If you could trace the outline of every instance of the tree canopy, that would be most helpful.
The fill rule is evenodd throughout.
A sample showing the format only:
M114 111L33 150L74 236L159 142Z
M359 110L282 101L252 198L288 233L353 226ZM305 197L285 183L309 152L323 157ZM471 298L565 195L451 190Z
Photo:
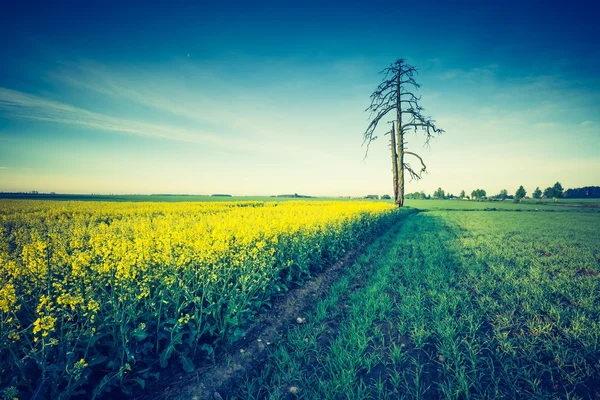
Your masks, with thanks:
M471 196L472 199L481 199L486 198L486 191L482 189L476 189L472 191Z
M515 199L516 201L520 201L522 199L526 196L527 192L522 185L516 190L515 195Z
M436 199L444 199L445 197L445 192L440 186L434 193L433 197Z

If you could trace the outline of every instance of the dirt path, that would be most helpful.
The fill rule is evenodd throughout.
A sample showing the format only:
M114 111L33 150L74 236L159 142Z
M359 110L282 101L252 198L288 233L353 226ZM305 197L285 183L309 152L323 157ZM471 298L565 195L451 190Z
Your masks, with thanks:
M218 400L226 397L230 388L250 371L263 364L268 354L268 348L279 340L283 333L293 326L304 322L305 311L312 309L319 299L325 295L331 286L374 240L373 239L350 251L340 260L300 287L291 289L285 296L275 300L272 308L262 313L256 322L246 330L244 336L232 345L219 351L214 364L208 359L192 373L183 373L173 376L166 388L158 383L148 388L145 395L138 397L139 400L178 399L190 399L199 400L214 399ZM384 235L391 230L399 229L406 217L400 219L379 236Z

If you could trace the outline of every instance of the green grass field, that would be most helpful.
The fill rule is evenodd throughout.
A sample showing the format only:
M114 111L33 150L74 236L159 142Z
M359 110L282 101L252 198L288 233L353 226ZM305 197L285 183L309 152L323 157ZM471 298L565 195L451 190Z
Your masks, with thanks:
M388 398L426 399L507 398L600 398L600 214L594 209L511 203L494 204L493 208L507 212L484 211L490 203L448 201L407 201L407 205L423 210L408 217L374 242L341 280L332 286L329 295L303 316L307 322L293 327L273 347L265 366L249 373L236 389L228 394L233 398L373 399Z

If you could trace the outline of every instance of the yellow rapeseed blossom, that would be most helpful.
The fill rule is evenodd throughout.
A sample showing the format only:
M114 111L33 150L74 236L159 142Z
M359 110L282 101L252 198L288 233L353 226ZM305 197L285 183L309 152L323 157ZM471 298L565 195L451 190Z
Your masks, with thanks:
M0 288L0 311L5 312L3 313L15 312L18 310L16 294L15 287L13 283L8 283Z
M227 334L250 318L277 292L284 291L296 280L306 279L323 262L334 261L394 213L394 207L388 203L360 201L217 202L195 203L141 203L18 201L0 200L0 345L0 355L14 353L17 357L1 357L0 370L7 371L18 379L18 366L11 364L13 359L34 358L41 365L61 362L72 367L65 372L83 380L87 367L107 371L107 365L89 365L84 358L74 362L73 355L80 354L98 361L95 346L117 346L110 353L128 355L126 359L112 360L116 372L135 371L139 348L162 350L163 343L155 337L186 339L175 353L188 354L195 343L205 343L205 339ZM66 387L71 381L65 378L55 386ZM52 345L52 351L39 352ZM109 342L113 335L123 335Z
M56 299L56 303L60 305L65 309L69 308L72 312L85 301L80 295L73 295L69 293L63 293Z
M54 327L57 320L55 317L49 316L43 316L34 321L33 335L35 335L40 332L42 337L45 337L54 330Z

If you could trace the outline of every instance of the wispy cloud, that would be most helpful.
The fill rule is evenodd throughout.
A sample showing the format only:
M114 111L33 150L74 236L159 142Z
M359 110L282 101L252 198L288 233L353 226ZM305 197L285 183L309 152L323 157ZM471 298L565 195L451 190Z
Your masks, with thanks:
M199 144L210 144L224 146L235 146L236 142L204 132L185 129L169 125L151 124L145 122L114 117L90 111L59 102L42 98L38 96L4 88L0 88L0 111L4 111L10 116L16 118L51 122L61 124L75 125L93 129L112 131Z
M147 81L136 74L136 69L116 71L96 62L87 61L76 63L65 64L62 69L48 74L51 80L86 92L99 94L115 101L143 106L167 115L169 118L200 125L222 132L236 132L235 136L243 135L246 142L243 147L251 146L263 141L278 141L281 137L281 127L286 125L288 134L293 126L284 110L268 105L269 99L255 90L247 90L242 86L212 72L196 66L186 65L177 65L168 73L161 71L147 72Z
M157 95L156 91L148 90L152 83L147 84L145 89L133 88L131 84L123 84L122 80L116 75L107 70L100 64L88 62L67 65L60 71L51 73L50 76L70 86L94 92L120 100L125 100L139 104L175 115L184 117L190 120L205 123L212 123L223 120L219 117L215 118L211 112L199 112L210 104L209 99L202 100L202 96L196 94L195 105L189 105L181 99L182 93L178 93L180 99L174 99L166 93L161 93ZM153 77L154 85L157 77Z
M270 89L263 87L245 87L243 83L231 81L228 77L204 68L187 64L175 64L170 71L150 71L135 67L115 69L96 62L87 61L63 65L61 70L48 73L49 80L93 94L98 94L125 105L134 105L147 107L175 123L203 125L214 131L231 133L231 140L238 149L266 152L297 154L301 148L306 156L328 157L328 152L317 145L307 148L307 133L316 135L316 129L322 128L327 121L322 120L331 114L317 116L313 113L312 119L303 118L299 112L294 110L295 102L289 102L284 107L270 96L270 90L285 92L285 97L289 98L294 89L286 86L287 90L274 84ZM139 76L138 71L144 71L148 78ZM326 140L328 136L320 135L319 140Z

